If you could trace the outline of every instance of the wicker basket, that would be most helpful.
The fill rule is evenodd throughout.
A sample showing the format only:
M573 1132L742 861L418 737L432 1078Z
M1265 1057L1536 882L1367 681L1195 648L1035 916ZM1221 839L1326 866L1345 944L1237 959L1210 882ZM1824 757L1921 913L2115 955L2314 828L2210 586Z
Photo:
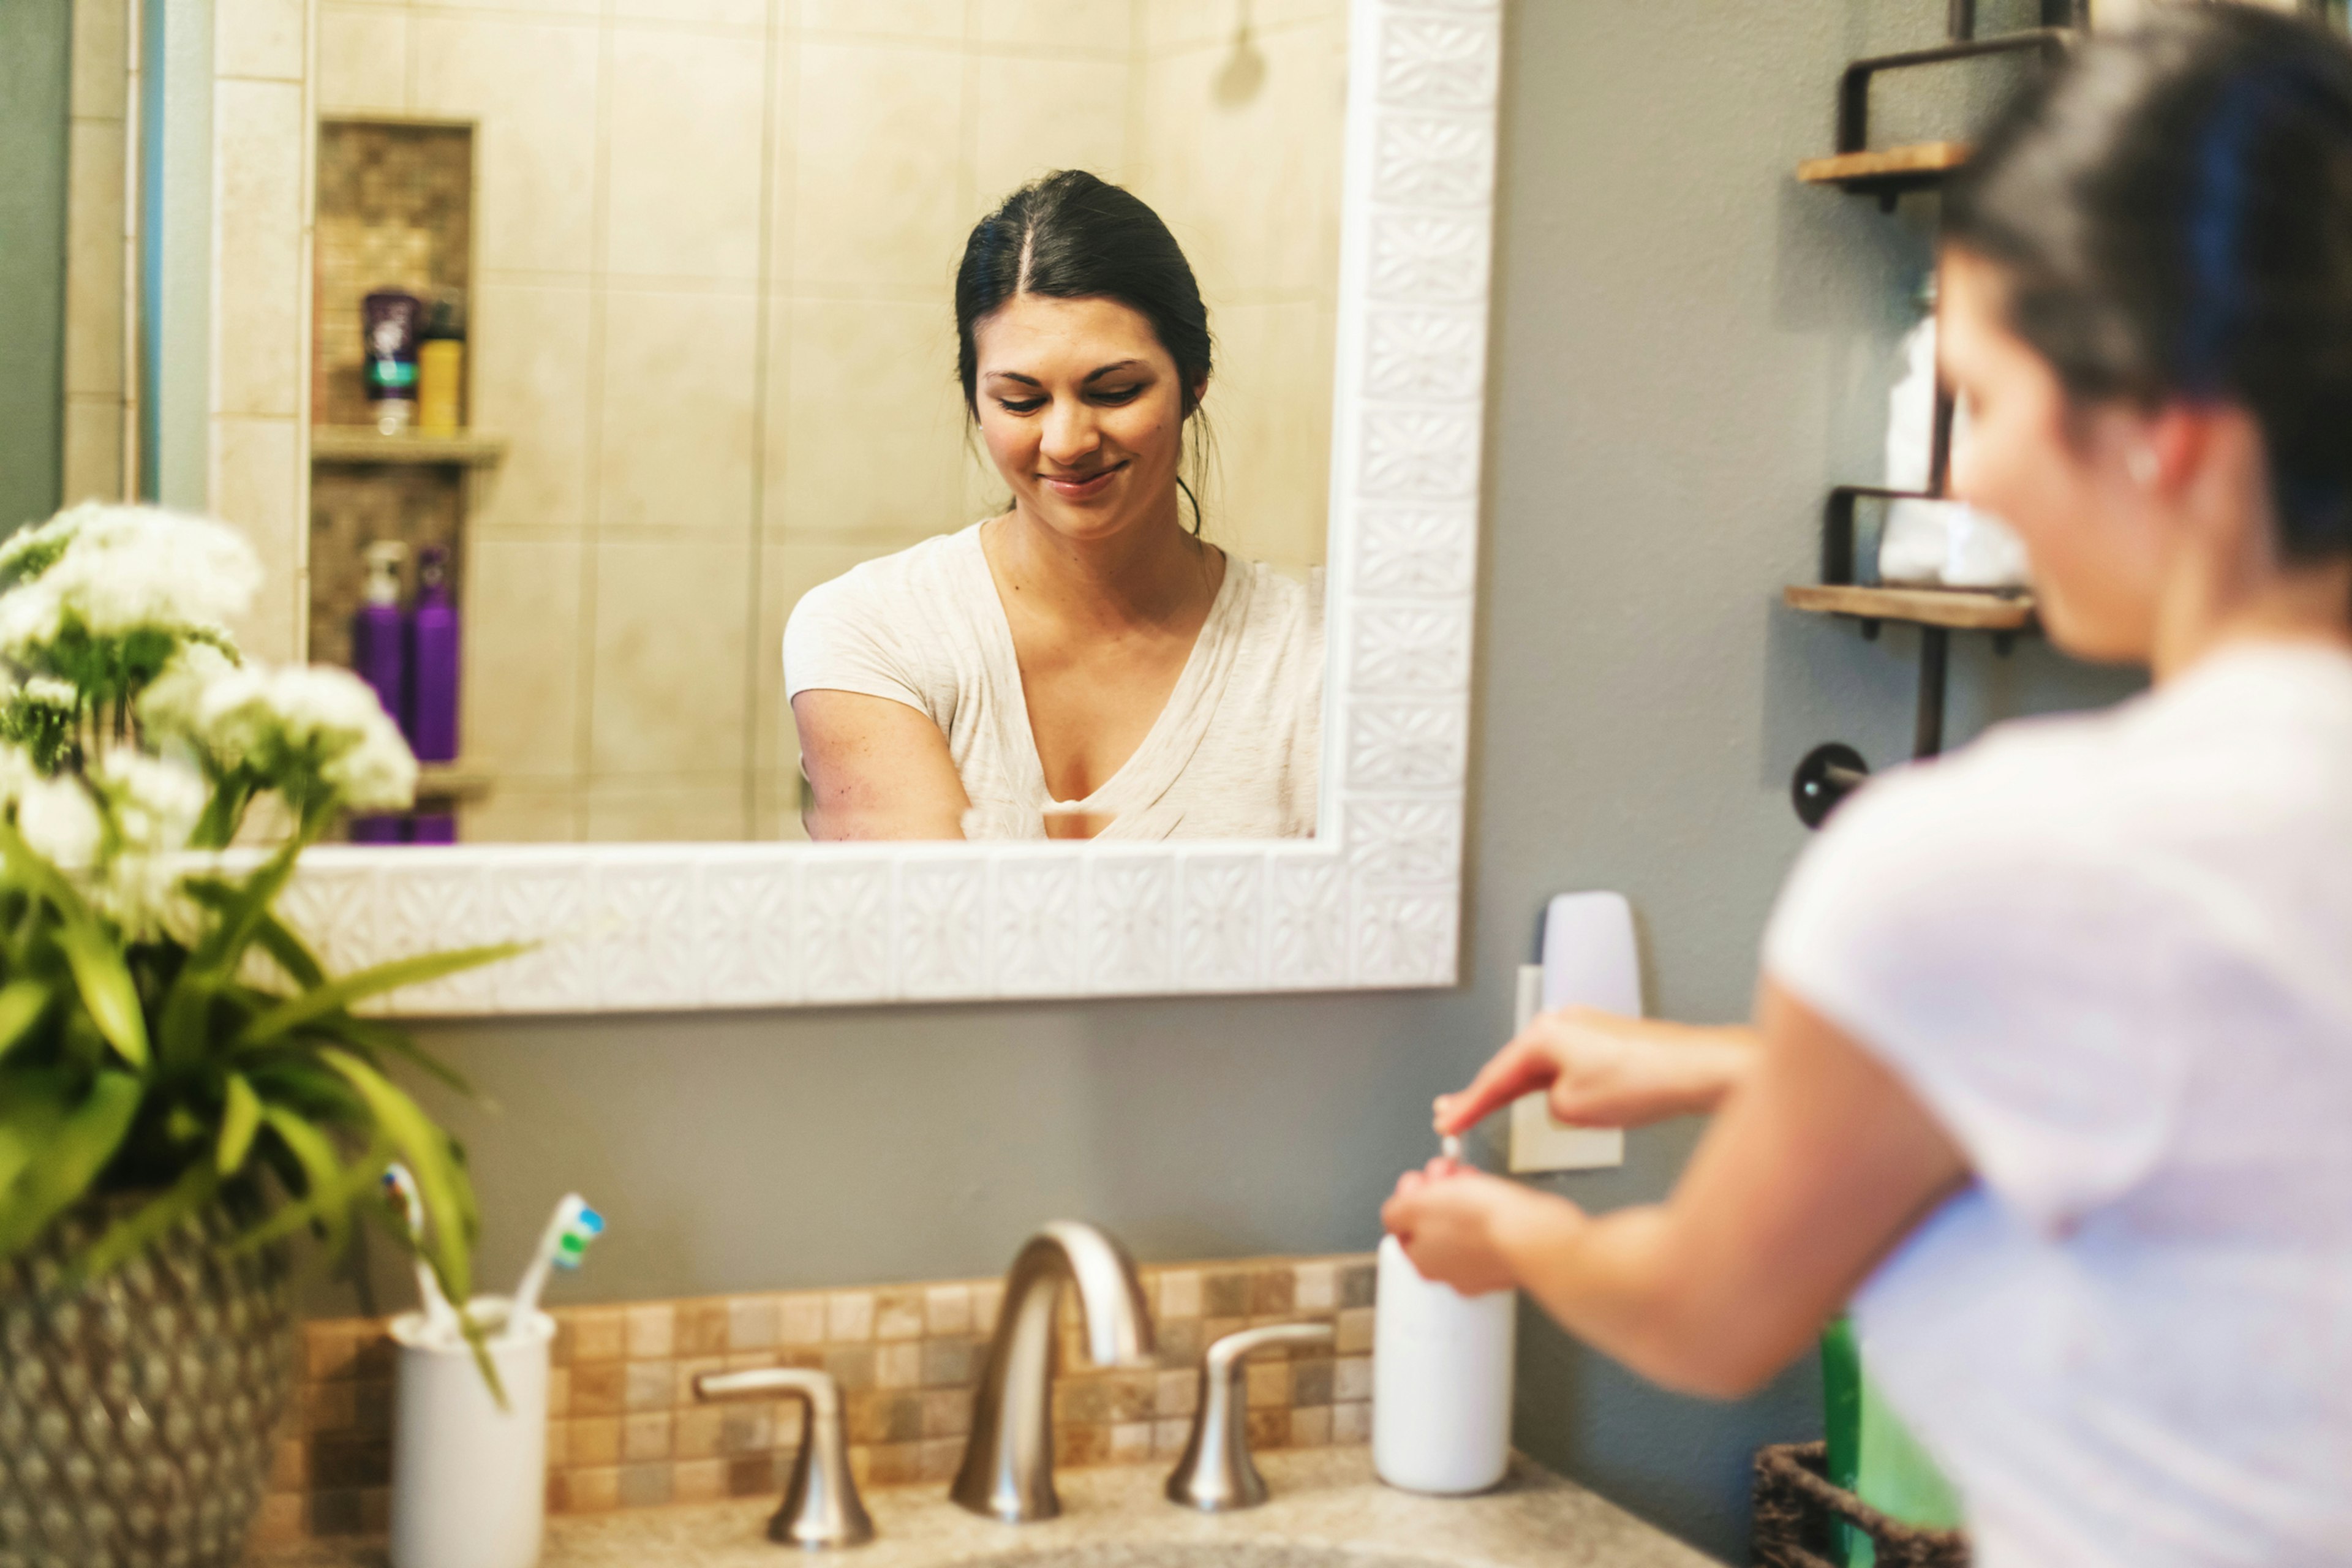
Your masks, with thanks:
M1865 1533L1874 1542L1877 1568L1967 1568L1971 1557L1965 1531L1909 1526L1883 1513L1825 1479L1826 1444L1769 1446L1759 1451L1755 1463L1753 1544L1755 1563L1762 1568L1843 1568L1833 1542L1835 1521L1843 1521Z

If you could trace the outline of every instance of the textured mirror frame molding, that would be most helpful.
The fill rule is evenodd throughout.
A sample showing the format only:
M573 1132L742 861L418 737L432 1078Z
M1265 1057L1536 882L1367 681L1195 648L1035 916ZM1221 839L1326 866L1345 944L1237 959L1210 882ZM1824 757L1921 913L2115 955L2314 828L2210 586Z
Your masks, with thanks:
M1026 844L499 846L313 851L282 907L335 969L351 970L417 949L522 940L544 944L526 958L398 994L390 1010L421 1016L733 1008L997 998L1392 988L1452 984L1456 970L1502 14L1502 0L1354 0L1350 27L1334 439L1321 830L1316 840L1139 845Z

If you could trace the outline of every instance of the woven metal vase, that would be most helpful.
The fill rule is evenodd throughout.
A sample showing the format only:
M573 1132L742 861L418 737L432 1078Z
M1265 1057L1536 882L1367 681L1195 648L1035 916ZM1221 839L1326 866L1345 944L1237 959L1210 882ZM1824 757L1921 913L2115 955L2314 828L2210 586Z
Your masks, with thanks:
M218 1206L187 1221L101 1281L65 1289L63 1262L127 1206L129 1199L87 1205L64 1217L31 1254L0 1268L0 1568L228 1568L237 1561L270 1470L272 1436L291 1381L294 1321L284 1258L274 1252L226 1256L235 1225Z

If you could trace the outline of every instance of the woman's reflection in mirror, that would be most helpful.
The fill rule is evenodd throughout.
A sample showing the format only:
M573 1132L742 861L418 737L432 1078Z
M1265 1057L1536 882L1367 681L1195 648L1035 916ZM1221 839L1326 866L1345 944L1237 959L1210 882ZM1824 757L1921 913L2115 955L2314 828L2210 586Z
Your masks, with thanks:
M810 787L803 824L816 839L992 837L1247 838L1311 836L1315 822L1323 659L1322 589L1236 558L1204 538L1200 494L1213 347L1205 307L1182 249L1156 214L1134 195L1081 171L1064 171L1019 189L971 230L955 280L960 376L969 419L1012 497L1003 513L862 565L807 593L792 614L783 640L784 676Z

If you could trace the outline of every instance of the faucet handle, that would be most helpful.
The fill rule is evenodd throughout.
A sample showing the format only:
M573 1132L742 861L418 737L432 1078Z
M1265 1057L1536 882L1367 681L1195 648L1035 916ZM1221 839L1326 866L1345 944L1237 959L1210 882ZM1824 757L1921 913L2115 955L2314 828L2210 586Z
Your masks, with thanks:
M855 1546L871 1540L876 1532L856 1490L848 1462L844 1406L836 1379L825 1372L793 1368L763 1368L697 1376L694 1386L698 1396L708 1401L739 1400L783 1394L798 1397L803 1408L802 1440L781 1507L769 1524L769 1538L775 1542L809 1548Z
M1251 1457L1247 1441L1246 1402L1240 1390L1242 1364L1252 1352L1270 1346L1329 1342L1335 1336L1331 1325L1305 1323L1269 1326L1225 1335L1210 1345L1202 1360L1195 1415L1187 1447L1167 1484L1166 1494L1171 1501L1209 1512L1253 1508L1267 1500L1267 1489Z

